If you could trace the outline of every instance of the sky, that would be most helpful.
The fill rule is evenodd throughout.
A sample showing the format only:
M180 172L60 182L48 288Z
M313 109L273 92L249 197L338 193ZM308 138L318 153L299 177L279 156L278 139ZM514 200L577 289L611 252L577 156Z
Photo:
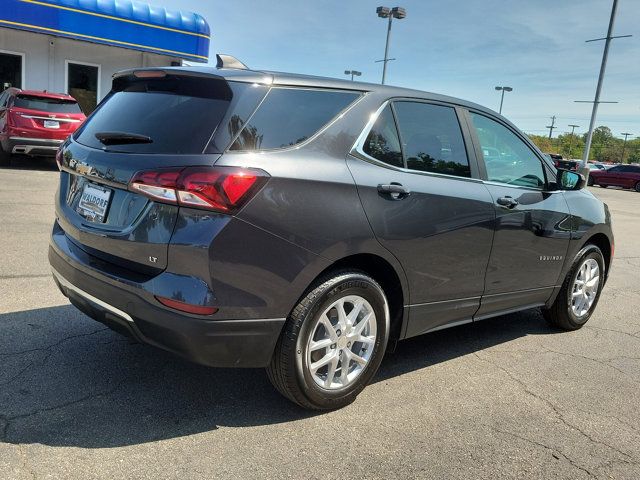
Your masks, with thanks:
M569 131L569 124L579 125L575 132L584 133L588 128L592 104L575 104L573 100L593 100L605 42L585 43L585 40L606 36L612 0L400 0L399 6L406 8L407 18L393 22L389 57L397 58L388 65L386 83L459 97L498 110L501 94L493 89L498 85L510 86L515 90L505 95L503 114L529 134L546 134L553 115L557 116L555 135ZM201 13L209 23L212 33L210 57L215 64L215 53L230 53L252 68L346 78L343 71L353 69L363 72L360 80L377 83L381 80L382 63L373 63L383 57L387 21L376 17L376 7L385 3L366 0L235 0L230 2L205 0L149 0L158 5ZM640 0L619 0L614 35L634 35L612 41L601 99L620 103L600 104L597 125L608 125L619 138L624 131L640 137Z

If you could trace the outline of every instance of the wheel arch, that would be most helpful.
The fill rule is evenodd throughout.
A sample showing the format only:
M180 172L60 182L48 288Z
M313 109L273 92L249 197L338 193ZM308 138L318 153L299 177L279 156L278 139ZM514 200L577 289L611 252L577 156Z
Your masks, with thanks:
M383 289L389 303L390 323L389 339L394 341L403 338L408 310L404 307L408 302L408 290L405 276L400 267L395 267L390 261L379 255L371 253L359 253L346 256L334 261L317 275L300 298L302 298L322 280L333 272L342 271L350 269L360 271L372 277Z

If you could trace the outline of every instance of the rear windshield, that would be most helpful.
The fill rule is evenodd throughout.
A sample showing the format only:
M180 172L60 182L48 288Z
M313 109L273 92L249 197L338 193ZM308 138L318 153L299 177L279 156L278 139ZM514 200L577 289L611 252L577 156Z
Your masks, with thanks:
M110 93L74 137L77 142L90 147L129 153L174 154L199 154L203 152L220 123L226 118L231 105L246 91L250 90L250 85L226 81L221 79L179 75L169 75L161 78L139 78L128 76L116 78ZM95 136L106 132L132 134L150 138L148 143L113 143L106 146ZM248 94L256 105L265 94L258 89Z
M267 96L231 147L231 150L261 150L282 148L295 145L304 141L312 136L358 98L360 93L329 90L285 88L274 88L270 90Z
M27 95L18 95L13 102L15 107L42 111L54 113L64 113L73 114L82 113L80 108L77 102L72 100L59 99Z

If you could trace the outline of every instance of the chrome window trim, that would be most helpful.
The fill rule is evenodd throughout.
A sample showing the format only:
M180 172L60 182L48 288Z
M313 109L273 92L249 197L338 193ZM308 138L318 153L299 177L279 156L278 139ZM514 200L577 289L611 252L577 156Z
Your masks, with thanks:
M385 100L382 104L375 112L371 114L369 119L364 128L356 140L350 151L351 155L379 166L404 173L421 175L439 178L444 178L481 183L483 180L479 178L469 177L464 177L442 173L422 171L399 167L386 163L371 156L364 152L363 148L365 141L378 118L384 109L394 101L402 101L406 97L399 97ZM423 103L433 103L424 99ZM407 99L403 101L413 101L415 99ZM438 105L449 106L445 104Z

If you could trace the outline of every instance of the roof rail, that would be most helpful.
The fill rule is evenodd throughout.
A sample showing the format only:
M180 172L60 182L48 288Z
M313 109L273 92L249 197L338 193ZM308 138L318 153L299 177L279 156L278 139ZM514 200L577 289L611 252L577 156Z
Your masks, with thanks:
M217 63L216 66L218 69L225 68L237 69L250 70L247 66L236 58L230 55L224 54L216 54Z

